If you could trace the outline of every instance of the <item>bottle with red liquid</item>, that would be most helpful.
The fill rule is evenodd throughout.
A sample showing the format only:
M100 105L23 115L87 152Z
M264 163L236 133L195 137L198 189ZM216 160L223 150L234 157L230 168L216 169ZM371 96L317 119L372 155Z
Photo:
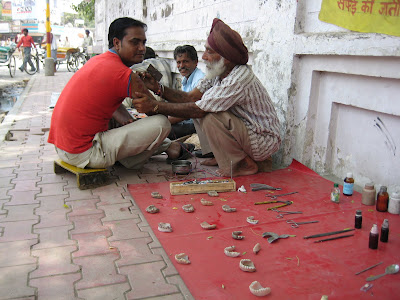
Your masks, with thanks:
M377 249L378 247L379 238L379 234L377 224L373 224L373 226L370 232L369 239L369 248L372 249Z
M389 198L389 194L387 192L387 187L385 186L381 186L379 193L377 194L376 209L377 211L382 212L386 212L388 209Z

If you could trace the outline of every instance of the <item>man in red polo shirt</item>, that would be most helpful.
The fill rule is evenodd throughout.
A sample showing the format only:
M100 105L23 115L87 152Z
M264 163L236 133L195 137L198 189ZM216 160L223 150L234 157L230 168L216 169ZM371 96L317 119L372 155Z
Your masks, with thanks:
M141 79L129 67L144 60L146 37L145 33L146 25L140 21L125 17L114 20L110 25L108 35L109 51L92 58L79 70L73 75L61 93L53 112L48 142L54 144L58 155L63 161L78 167L102 168L112 166L117 160L126 167L132 169L140 169L152 155L156 153L166 152L170 159L185 158L193 149L195 145L181 144L166 139L170 131L171 126L166 116L150 112L148 117L135 121L122 103L125 97L136 98L135 92L140 92L152 97ZM108 124L112 118L123 126L109 130Z
M30 57L32 45L36 48L36 46L34 42L32 37L28 35L28 29L24 28L22 31L24 35L21 39L17 45L17 48L20 50L19 48L22 43L24 53L24 57L23 64L19 68L22 73L26 67L26 64L29 63L32 73L36 70L33 63L32 62Z

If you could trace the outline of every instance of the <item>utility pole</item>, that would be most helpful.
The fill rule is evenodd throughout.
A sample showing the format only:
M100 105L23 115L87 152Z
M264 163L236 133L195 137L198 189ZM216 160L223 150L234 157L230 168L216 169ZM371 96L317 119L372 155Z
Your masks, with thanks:
M53 58L51 56L51 45L50 41L51 39L50 18L50 9L49 0L46 0L46 34L47 46L46 44L47 55L45 59L45 76L54 76L54 66L55 62ZM53 33L53 37L54 39L54 35Z

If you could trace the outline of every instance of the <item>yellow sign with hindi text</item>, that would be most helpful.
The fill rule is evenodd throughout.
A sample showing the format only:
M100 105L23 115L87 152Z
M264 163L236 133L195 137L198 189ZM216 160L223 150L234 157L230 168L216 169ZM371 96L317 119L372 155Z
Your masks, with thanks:
M319 19L324 22L330 23L353 31L364 32L371 32L380 33L397 36L400 36L400 0L345 0L322 0L321 10L319 15Z

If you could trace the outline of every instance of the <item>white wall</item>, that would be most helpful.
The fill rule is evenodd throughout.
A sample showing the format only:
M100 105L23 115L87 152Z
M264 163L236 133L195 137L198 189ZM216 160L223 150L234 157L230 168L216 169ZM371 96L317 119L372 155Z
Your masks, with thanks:
M282 165L288 165L293 157L319 173L332 173L342 179L351 170L359 186L372 179L377 185L383 184L388 186L390 191L400 186L400 137L395 128L399 128L400 38L379 34L356 33L318 20L321 0L296 1L292 0L141 0L96 0L96 31L97 43L103 43L106 50L108 25L117 17L128 16L139 19L148 24L147 36L149 45L162 57L170 58L173 67L172 52L177 45L193 44L201 56L213 18L218 17L241 34L250 52L250 62L254 71L269 92L282 125L281 131L284 142L274 161Z

